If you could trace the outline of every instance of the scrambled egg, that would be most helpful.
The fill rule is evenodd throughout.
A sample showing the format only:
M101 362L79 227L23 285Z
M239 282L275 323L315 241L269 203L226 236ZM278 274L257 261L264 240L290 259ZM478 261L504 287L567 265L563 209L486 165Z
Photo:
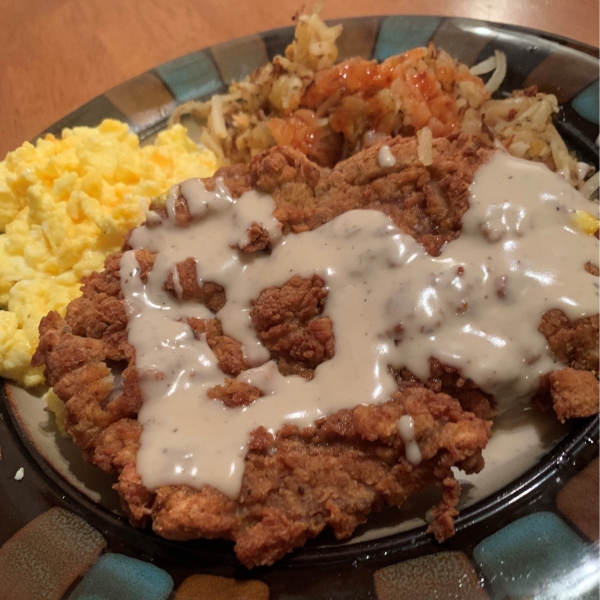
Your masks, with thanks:
M29 387L44 383L43 369L30 367L30 361L38 343L38 326L41 318L53 309L64 315L66 305L80 294L80 278L101 269L106 255L121 248L124 233L142 222L150 199L163 193L174 184L189 177L211 176L218 166L215 154L197 146L187 135L185 128L179 125L160 133L155 145L140 147L139 139L122 122L106 120L97 128L80 127L64 130L60 139L50 135L33 145L27 142L0 162L0 309L0 350L0 375Z
M579 229L589 235L594 235L598 230L600 226L600 221L596 217L589 213L584 211L576 211L572 218L572 224Z

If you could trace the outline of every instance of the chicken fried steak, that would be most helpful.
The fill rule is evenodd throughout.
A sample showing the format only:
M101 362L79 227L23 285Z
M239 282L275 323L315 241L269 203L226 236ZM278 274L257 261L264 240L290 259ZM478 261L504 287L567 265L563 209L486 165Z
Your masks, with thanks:
M455 466L470 474L483 468L482 451L490 437L496 397L458 367L431 353L419 372L396 354L410 342L415 326L392 295L379 308L405 316L390 327L363 331L379 340L391 358L379 357L376 370L383 390L354 400L336 370L345 364L359 366L374 344L349 343L348 331L362 335L362 319L352 304L340 314L336 269L312 268L312 253L335 258L348 253L352 282L364 278L363 299L369 307L372 277L381 266L409 273L439 256L445 244L457 244L475 173L494 153L465 135L434 140L433 164L425 168L418 160L416 140L396 138L387 144L397 163L392 168L379 165L377 146L329 169L318 167L296 151L274 147L246 165L227 166L201 185L183 183L149 219L144 232L133 231L122 253L108 258L105 271L85 278L82 296L70 304L64 319L52 312L40 323L40 342L33 364L45 364L47 379L67 408L66 429L91 463L118 475L117 489L134 526L151 522L155 531L168 539L221 538L234 540L237 557L248 567L271 564L330 525L339 540L349 536L371 511L402 504L407 498L434 484L442 488L441 503L433 511L429 530L441 541L452 535L460 489L451 469ZM232 425L240 414L260 414L266 420L241 433L245 449L238 484L216 478L194 486L189 478L149 485L143 462L153 422L149 399L158 389L175 385L167 366L149 367L147 348L137 343L135 323L147 314L134 301L147 294L154 279L160 286L151 309L162 315L156 299L171 298L177 318L170 322L179 336L187 335L186 349L207 346L212 376L204 384L206 414L227 414L231 423L217 434L241 435ZM555 356L556 367L539 381L538 402L551 397L561 419L597 413L598 315L574 319L557 308L542 314L540 328ZM250 190L270 195L281 232L267 218L255 221L237 212L231 220L246 233L228 238L228 249L244 268L230 276L246 296L211 273L202 256L188 254L169 264L153 245L170 226L184 235L199 222L226 219L231 206L251 205ZM281 278L287 264L280 235L291 248L302 238L310 241L304 272L294 271ZM401 265L397 256L373 250L378 235L408 248ZM279 409L278 398L287 399L287 409L317 416L308 421L271 417ZM497 302L503 304L513 289L503 282L493 282ZM236 305L247 305L245 327L233 327ZM262 288L251 270L264 263L269 274ZM331 409L319 412L305 396L323 393L322 405ZM330 240L354 240L335 254ZM164 398L177 413L177 397L167 393ZM212 461L217 450L209 444L203 450ZM225 189L239 202L221 202ZM195 434L200 444L210 431ZM457 316L470 308L459 303ZM452 282L464 276L459 266ZM191 370L188 381L202 376ZM377 279L391 281L385 273Z

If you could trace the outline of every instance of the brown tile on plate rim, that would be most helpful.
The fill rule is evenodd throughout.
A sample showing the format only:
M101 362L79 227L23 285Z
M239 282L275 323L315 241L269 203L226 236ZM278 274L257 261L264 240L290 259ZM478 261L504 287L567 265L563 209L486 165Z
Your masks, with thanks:
M554 94L560 104L568 101L593 82L598 79L598 61L590 57L583 61L580 53L565 47L562 51L550 55L530 72L522 87L526 88L535 83L539 92ZM560 85L557 84L557 74L560 74ZM580 60L574 60L575 53Z
M138 130L150 127L170 114L176 105L176 101L170 91L159 77L151 72L147 72L112 89L105 94L112 104L119 109Z
M467 556L462 552L453 551L433 554L409 560L380 569L374 573L374 583L378 600L397 600L401 598L409 598L413 600L428 600L432 598L439 600L488 600L488 596L481 586L477 576Z
M223 80L228 85L233 81L238 81L242 79L257 68L266 64L269 62L266 45L262 37L258 35L249 36L237 41L220 44L210 49L213 58Z
M31 521L10 538L0 549L0 597L4 600L31 600L36 597L46 600L59 600L75 580L93 564L106 546L105 538L78 516L64 509L55 506Z
M265 583L256 580L240 581L230 578L212 575L196 574L186 578L177 589L174 596L174 600L269 600L269 588Z
M599 459L596 458L561 489L557 495L556 500L557 507L564 517L574 525L586 536L591 540L597 542L599 541Z

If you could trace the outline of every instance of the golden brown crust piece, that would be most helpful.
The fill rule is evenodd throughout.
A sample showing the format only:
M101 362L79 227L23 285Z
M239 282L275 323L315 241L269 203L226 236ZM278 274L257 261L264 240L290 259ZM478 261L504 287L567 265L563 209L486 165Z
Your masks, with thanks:
M554 409L560 422L564 423L566 419L588 417L598 413L599 405L599 385L597 377L590 371L577 370L572 368L566 368L550 372L549 377L550 391Z
M575 369L587 370L592 371L597 377L599 366L599 346L598 342L599 316L587 317L572 321L560 310L554 308L543 315L539 330L545 336L554 355L560 362Z
M254 304L250 315L259 339L270 352L271 358L277 361L279 370L283 375L300 375L309 379L313 377L315 368L323 362L332 358L334 353L334 338L332 320L328 317L321 317L328 292L323 279L316 275L307 280L295 275L281 287L272 287L264 290Z
M430 358L430 376L428 380L423 382L418 379L407 369L402 369L395 373L399 389L424 386L436 392L443 392L457 399L464 410L473 413L480 418L488 420L493 418L496 414L495 402L492 397L481 390L470 380L462 377L459 370L453 367L441 364L436 358Z
M164 486L152 491L145 488L135 467L141 427L136 418L142 401L133 349L127 342L125 313L120 285L119 254L107 258L105 272L85 278L82 296L69 305L65 319L52 312L40 323L40 344L32 363L46 366L47 378L67 408L66 428L89 461L118 476L117 489L133 524L142 526L152 520L155 531L177 541L199 537L235 539L237 556L247 566L270 564L329 526L338 538L347 537L373 511L386 505L399 506L409 497L432 484L442 487L442 501L432 512L430 530L440 541L451 535L460 489L452 471L453 466L475 473L484 465L481 453L489 438L492 408L488 397L458 373L432 359L430 381L422 383L403 370L397 374L398 390L387 403L339 411L303 431L285 425L274 438L262 428L252 431L240 496L232 500L211 487ZM443 243L458 236L461 217L468 205L468 187L475 171L490 152L464 135L434 142L434 164L427 169L417 162L415 140L393 140L388 143L397 160L397 167L382 169L378 164L376 147L329 170L319 168L293 149L272 149L253 160L252 164L229 167L220 172L231 192L238 196L251 187L273 194L286 233L312 229L351 208L375 208L389 214L400 228L410 233L435 255ZM321 361L330 359L335 351L332 324L322 313L327 294L319 277L291 279L279 288L268 288L257 298L251 315L258 334L286 374L296 373L310 378ZM211 397L232 407L253 402L261 391L228 378L246 368L239 343L224 334L218 320L189 320L195 335L205 335L224 372L223 385L211 389ZM571 366L597 364L598 319L571 323L554 313L543 320L541 329L555 353ZM590 411L587 401L578 397L572 383L582 372L564 368L547 379L560 419ZM186 260L178 266L183 295L217 310L226 300L226 289L197 285L194 265ZM413 416L415 436L424 460L416 467L408 462L397 425L401 415ZM154 265L154 255L140 250L136 254L143 280ZM264 232L255 228L248 251L269 251ZM178 222L184 227L191 218L184 200L175 204Z

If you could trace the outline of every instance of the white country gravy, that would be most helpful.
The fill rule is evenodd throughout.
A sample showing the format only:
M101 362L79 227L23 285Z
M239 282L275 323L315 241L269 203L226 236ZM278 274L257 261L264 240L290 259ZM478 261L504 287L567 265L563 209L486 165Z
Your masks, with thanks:
M412 416L408 415L404 415L400 417L398 424L398 428L401 438L405 445L405 453L407 461L415 466L420 463L422 459L422 455L419 446L415 439L414 426L414 421Z
M598 280L583 269L587 261L598 262L598 240L571 227L572 212L593 207L563 179L542 166L498 152L477 173L471 188L470 208L464 216L461 237L445 245L439 257L430 257L414 239L401 232L385 214L372 210L352 210L313 231L282 237L279 224L273 217L274 199L251 191L235 201L220 182L213 193L205 190L200 180L189 180L180 187L195 220L187 227L178 227L173 220L175 193L167 201L169 217L153 227L139 227L131 233L130 246L158 253L154 268L143 285L134 251L125 252L121 261L121 283L129 316L128 339L136 351L136 366L140 369L143 405L138 417L143 429L136 465L144 483L150 489L169 484L211 485L233 498L239 493L249 432L261 425L274 432L287 422L303 427L342 408L387 401L397 386L387 367L406 367L421 379L428 379L430 356L456 368L497 399L501 411L530 397L539 375L557 367L538 328L543 312L558 307L573 319L598 313ZM324 313L332 318L335 338L335 356L318 367L313 380L282 376L255 334L249 316L252 301L268 286L280 286L295 274L309 277L316 273L324 279L329 292ZM217 314L225 333L240 341L253 368L238 377L262 389L264 395L247 407L229 408L207 397L207 391L225 380L205 339L196 340L184 317L213 318L213 314L201 305L176 300L161 288L169 272L176 278L176 263L192 256L196 260L198 281L213 281L225 287L227 302ZM269 231L272 253L249 256L232 247L245 241L247 228L256 221ZM409 419L399 422L399 431L406 444L408 460L416 465L421 459Z
M378 164L381 168L392 167L396 164L396 159L387 145L382 145L379 150L378 155Z

